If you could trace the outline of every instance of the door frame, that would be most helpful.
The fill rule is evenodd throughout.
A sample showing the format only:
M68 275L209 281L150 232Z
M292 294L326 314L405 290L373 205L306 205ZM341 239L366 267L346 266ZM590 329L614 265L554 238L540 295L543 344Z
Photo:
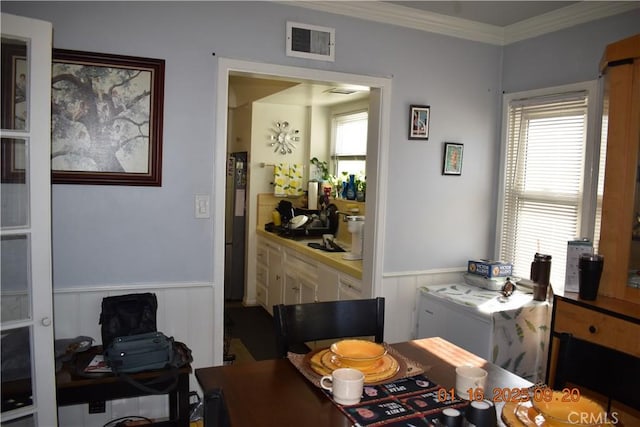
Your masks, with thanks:
M28 141L26 178L29 192L29 218L26 225L2 230L2 235L28 234L30 238L29 245L30 269L30 316L3 325L3 331L25 327L31 328L31 352L33 405L0 414L0 421L4 423L22 417L34 416L38 425L57 426L57 417L53 321L51 203L50 169L51 161L50 123L51 119L51 61L53 28L50 22L2 13L2 34L26 41L27 47L29 88L27 92L29 125L26 130L2 130L2 137L24 139Z
M391 78L367 76L338 72L239 60L220 57L218 61L214 153L214 167L212 188L213 200L213 253L212 274L214 286L213 317L213 345L214 365L223 364L224 290L225 227L225 187L227 144L228 86L230 72L242 72L298 79L337 82L370 87L370 102L367 156L367 220L365 224L364 237L365 241L374 243L366 248L363 261L363 283L371 283L371 297L382 296L383 248L386 210L384 204L387 192L387 170L389 146Z

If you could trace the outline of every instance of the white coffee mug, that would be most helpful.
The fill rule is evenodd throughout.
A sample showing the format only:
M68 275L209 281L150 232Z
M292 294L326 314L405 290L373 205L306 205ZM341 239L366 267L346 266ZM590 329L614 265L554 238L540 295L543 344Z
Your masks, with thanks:
M485 392L486 383L488 374L486 370L478 367L468 366L461 366L456 368L456 386L455 384L456 393L462 398L468 400L476 400L476 394L480 388L484 394Z
M364 381L364 374L359 370L351 368L340 368L334 370L331 375L322 376L320 383L322 388L331 392L336 403L344 405L353 405L359 403L362 397ZM331 383L329 386L325 382Z

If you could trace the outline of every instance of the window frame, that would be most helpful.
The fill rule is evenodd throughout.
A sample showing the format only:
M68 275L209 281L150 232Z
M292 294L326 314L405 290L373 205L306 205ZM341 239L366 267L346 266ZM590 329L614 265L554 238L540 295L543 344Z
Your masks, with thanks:
M337 139L337 132L338 122L342 119L346 117L361 115L365 115L368 125L369 118L369 112L367 108L359 108L357 109L333 114L331 118L331 149L330 156L333 175L337 176L339 172L338 168L339 160L350 160L365 161L365 170L361 171L366 174L366 167L368 143L368 134L365 138L365 155L339 155L336 153ZM355 174L359 174L361 172L356 170ZM368 126L367 127L367 134L368 132Z
M504 94L502 98L502 118L500 144L499 177L499 191L497 199L494 259L499 259L504 245L503 227L505 222L505 205L507 161L508 146L510 105L513 101L543 97L555 97L556 100L564 95L568 97L577 92L587 92L587 109L586 139L583 155L582 184L581 188L582 197L578 207L578 237L587 237L593 241L596 227L600 222L596 220L596 214L601 212L602 194L598 194L599 175L600 169L605 164L600 162L601 151L600 147L601 139L602 101L603 83L601 79L534 90L509 93ZM523 277L529 278L529 272L517 272ZM564 276L562 284L553 283L560 288L564 288ZM566 266L560 265L563 272ZM597 247L596 241L593 247Z

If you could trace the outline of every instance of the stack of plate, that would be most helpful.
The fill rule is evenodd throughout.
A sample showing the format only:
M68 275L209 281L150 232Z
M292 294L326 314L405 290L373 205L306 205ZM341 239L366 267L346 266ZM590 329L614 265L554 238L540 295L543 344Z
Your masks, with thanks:
M349 339L336 342L330 348L318 351L310 357L310 366L317 373L321 375L329 375L334 369L347 367L357 369L363 372L365 376L365 383L370 384L385 380L394 377L399 370L399 363L395 358L388 354L386 349L383 345L369 341L354 339Z

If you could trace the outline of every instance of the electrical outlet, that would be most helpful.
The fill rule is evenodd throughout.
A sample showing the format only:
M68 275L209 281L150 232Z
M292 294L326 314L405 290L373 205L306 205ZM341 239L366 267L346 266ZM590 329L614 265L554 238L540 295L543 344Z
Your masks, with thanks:
M101 413L105 413L106 411L106 402L104 401L95 401L93 402L89 402L88 407L88 412L91 414Z

